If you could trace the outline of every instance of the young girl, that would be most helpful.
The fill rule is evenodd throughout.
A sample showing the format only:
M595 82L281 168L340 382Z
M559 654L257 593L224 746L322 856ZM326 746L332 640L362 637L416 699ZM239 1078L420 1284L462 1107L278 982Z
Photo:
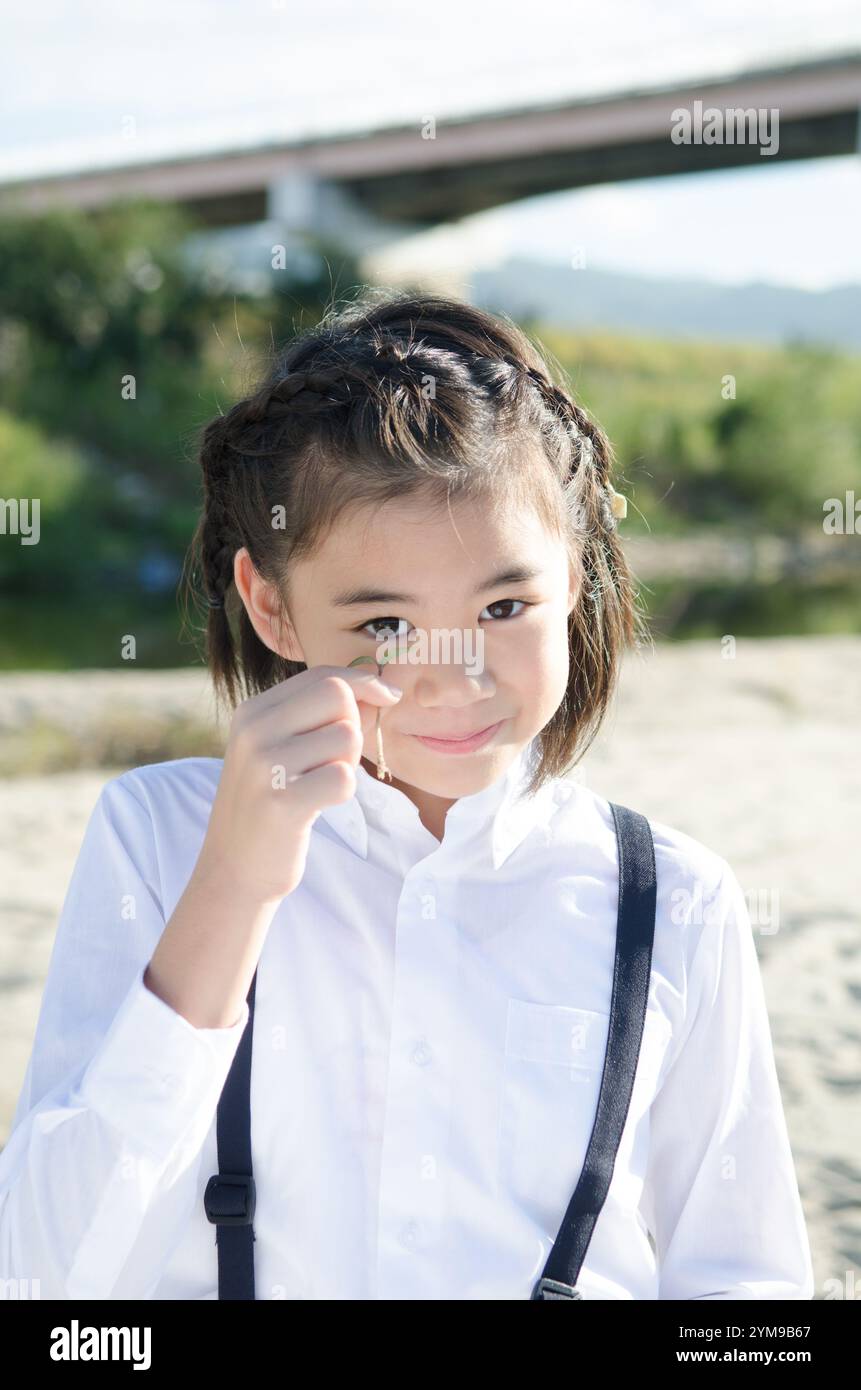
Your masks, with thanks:
M372 293L287 346L258 390L207 425L200 450L206 503L193 548L208 607L209 666L218 692L235 708L224 760L191 757L137 768L107 782L90 820L60 920L33 1049L9 1142L0 1158L0 1275L38 1281L41 1298L206 1299L233 1295L219 1259L252 1257L257 1299L519 1299L534 1293L585 1161L610 1033L621 860L609 802L566 775L596 734L614 690L622 650L645 634L617 530L624 507L611 485L607 438L551 376L539 352L513 324L441 296ZM778 1086L760 973L743 893L727 861L678 829L644 820L654 845L654 932L640 1015L620 985L619 1023L643 1031L611 1180L572 1294L587 1299L811 1299L810 1253ZM238 1175L245 1227L225 1224L208 1184L218 1172ZM242 1166L242 1090L226 1095L250 1057L250 1168ZM230 1232L254 1230L241 1256Z

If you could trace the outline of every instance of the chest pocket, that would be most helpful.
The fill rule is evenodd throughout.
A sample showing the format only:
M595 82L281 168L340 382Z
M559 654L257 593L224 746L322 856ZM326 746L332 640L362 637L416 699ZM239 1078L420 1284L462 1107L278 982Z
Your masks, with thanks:
M500 1190L555 1230L579 1177L595 1117L609 1029L609 1013L567 1006L508 999L499 1111L497 1172ZM670 1022L651 1005L647 1010L630 1112L648 1106L656 1089L662 1062L671 1036Z

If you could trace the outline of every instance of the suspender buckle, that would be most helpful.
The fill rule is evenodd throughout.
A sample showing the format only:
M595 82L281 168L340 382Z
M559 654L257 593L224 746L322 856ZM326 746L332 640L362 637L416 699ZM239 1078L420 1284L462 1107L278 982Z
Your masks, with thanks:
M251 1175L218 1173L210 1177L204 1195L204 1206L209 1222L220 1225L242 1226L251 1224L255 1213L256 1195L254 1179Z
M582 1296L576 1288L568 1284L545 1277L540 1277L534 1286L529 1301L545 1301L565 1299L573 1299L582 1300Z

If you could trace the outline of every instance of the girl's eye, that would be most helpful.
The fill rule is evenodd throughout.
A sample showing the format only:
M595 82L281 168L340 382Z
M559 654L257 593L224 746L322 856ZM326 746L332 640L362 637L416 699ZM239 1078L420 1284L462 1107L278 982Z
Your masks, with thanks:
M486 611L497 608L502 608L514 604L520 604L521 609L529 606L525 601L519 600L509 600L500 600L488 605ZM519 614L508 614L502 616L505 618L510 618Z
M363 632L377 624L382 624L381 630L368 633L378 641L388 635L400 639L405 637L407 633L397 632L397 624L408 620L387 617L372 619L355 630Z

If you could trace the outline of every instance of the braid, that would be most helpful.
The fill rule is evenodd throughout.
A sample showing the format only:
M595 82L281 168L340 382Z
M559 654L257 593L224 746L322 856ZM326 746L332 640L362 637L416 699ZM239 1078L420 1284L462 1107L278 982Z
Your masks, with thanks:
M315 371L292 371L281 377L267 383L244 407L244 420L256 423L266 418L279 420L293 413L310 414L319 413L332 403L343 403L349 399L350 383L344 368L333 367Z
M332 404L345 404L351 397L350 382L345 369L332 367L317 371L290 371L267 382L250 398L240 401L224 416L217 419L204 433L204 450L211 430L218 431L217 467L220 474L227 471L230 465L223 453L224 448L254 457L255 451L248 447L248 426L261 426L272 421L285 422L291 417L325 413Z
M223 501L228 480L229 466L225 448L229 447L226 422L229 417L217 417L204 432L200 458L204 479L205 503L200 540L200 547L206 600L210 608L223 608L225 594L232 579L232 559L235 552L231 544L231 520Z
M233 576L233 556L240 547L239 540L231 525L229 514L218 494L212 495L207 508L203 534L203 556L207 601L211 608L224 607L224 597L231 584Z
M525 374L538 391L545 405L563 424L572 446L568 480L578 479L582 482L581 562L585 579L585 591L590 604L622 611L633 602L633 583L618 538L618 520L626 514L626 499L615 491L610 481L610 473L614 458L612 447L606 433L568 394L541 371L526 367ZM581 632L584 646L590 641L588 623ZM575 628L581 620L576 608L570 617Z
M601 492L603 518L610 529L615 529L617 520L625 517L627 508L626 499L614 489L610 480L610 471L615 460L611 444L604 430L572 398L567 392L555 384L542 372L533 368L525 368L525 374L537 389L547 407L564 422L573 446L573 456L569 476L574 477L586 469L592 474Z

